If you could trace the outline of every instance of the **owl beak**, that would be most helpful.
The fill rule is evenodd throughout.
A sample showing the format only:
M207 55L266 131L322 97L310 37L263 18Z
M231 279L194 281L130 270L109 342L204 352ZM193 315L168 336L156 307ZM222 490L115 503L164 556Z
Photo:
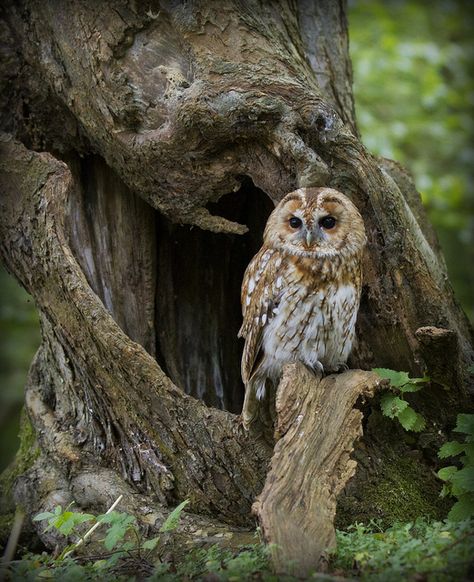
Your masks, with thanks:
M308 230L306 234L306 243L308 247L310 247L314 239L313 233L309 230Z

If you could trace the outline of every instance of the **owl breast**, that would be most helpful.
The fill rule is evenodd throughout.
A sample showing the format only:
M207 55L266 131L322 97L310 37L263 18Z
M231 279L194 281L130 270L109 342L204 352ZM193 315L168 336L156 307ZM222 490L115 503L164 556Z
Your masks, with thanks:
M263 351L262 372L275 381L279 379L283 365L297 360L314 369L322 369L326 372L335 371L346 362L352 346L360 291L352 284L341 285L334 283L319 289L290 284L282 295L279 304L274 310L274 317L268 322L263 335Z

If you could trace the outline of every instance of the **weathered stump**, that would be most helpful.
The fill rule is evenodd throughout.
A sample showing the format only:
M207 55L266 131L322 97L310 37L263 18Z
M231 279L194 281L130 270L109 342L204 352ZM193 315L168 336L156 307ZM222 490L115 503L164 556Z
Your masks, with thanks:
M357 370L351 370L339 375L332 375L324 378L313 375L303 364L291 364L286 367L278 389L276 401L277 422L276 429L277 441L263 490L253 508L258 517L266 541L274 545L272 555L277 572L289 571L300 576L307 576L311 571L324 569L326 551L334 548L336 543L334 523L337 497L354 473L357 463L350 458L354 441L362 435L362 412L354 407L359 399L372 397L381 381L374 373Z

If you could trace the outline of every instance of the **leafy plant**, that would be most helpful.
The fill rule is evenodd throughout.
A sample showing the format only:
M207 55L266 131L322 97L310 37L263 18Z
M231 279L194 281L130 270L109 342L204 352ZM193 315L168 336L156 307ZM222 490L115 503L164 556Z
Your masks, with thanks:
M72 532L78 525L95 519L95 515L69 511L72 504L63 512L61 505L56 507L53 512L44 512L33 517L33 521L48 521L48 527L44 530L46 531L52 528L56 529L62 534L66 536L70 535Z
M191 579L199 580L208 575L223 582L229 582L252 579L256 577L268 581L277 580L271 572L271 567L269 561L269 547L259 543L239 547L237 552L222 547L218 545L214 545L209 548L200 548L191 552L181 563L177 564L176 575L176 580ZM290 579L279 577L278 580Z
M55 558L46 554L39 555L30 555L13 567L12 579L29 579L34 580L46 577L55 580L92 580L103 578L105 572L113 572L120 561L128 560L128 565L135 564L135 569L141 573L154 574L166 572L168 566L159 562L157 566L151 562L152 551L158 548L161 540L161 535L148 540L144 539L134 516L114 510L121 498L120 496L106 514L96 515L72 511L69 505L64 511L60 505L51 512L43 512L34 517L33 521L47 521L46 531L53 528L63 535L79 537L78 541L65 547L59 556ZM104 552L99 556L92 559L81 557L73 560L72 554L99 527L105 528L105 536L100 541L104 547ZM185 500L172 511L160 527L160 534L168 535L177 528L182 511L190 500ZM93 524L85 533L81 525L88 522ZM115 577L118 581L121 577Z
M151 582L172 582L210 579L222 582L236 582L242 580L261 580L265 582L296 582L299 578L274 574L270 566L269 547L259 542L237 548L233 550L217 545L206 548L195 548L188 551L180 560L173 564L163 563L147 564L146 544L156 547L155 540L140 541L141 558L137 559L136 548L127 537L134 525L133 521L123 518L132 516L117 512L121 519L114 516L107 519L107 526L113 524L123 533L112 551L99 560L72 559L70 555L60 560L46 554L25 556L23 560L16 564L9 579L15 582L49 580L56 582L108 581L129 582L141 579ZM398 523L384 531L377 522L372 522L368 525L356 524L343 531L337 531L337 549L330 560L331 573L349 579L355 576L367 582L395 582L406 579L415 579L415 575L428 582L445 582L463 579L467 571L474 548L474 520L459 522L431 522L421 519L413 523L404 524ZM111 556L120 552L129 547L125 554L129 558L128 569L123 569L119 563L110 561ZM177 524L176 518L180 511L176 508L160 528L164 533Z
M224 582L231 582L250 579L256 579L268 582L296 582L296 578L283 576L276 577L272 572L269 561L269 546L264 546L261 542L238 547L233 550L217 545L206 548L195 548L186 553L181 560L171 565L163 562L149 563L149 550L155 549L159 543L159 537L148 540L140 540L139 544L127 538L136 526L133 516L123 513L109 511L107 519L97 516L95 524L105 523L109 526L103 544L109 536L111 552L105 551L98 559L72 558L70 553L63 552L62 557L56 558L45 553L40 555L28 554L10 569L8 579L14 582L49 580L60 582L104 581L129 582L141 579L151 582L180 582L184 580L200 580L209 575L214 579ZM185 505L184 502L171 513L160 528L162 535L176 530L181 512ZM44 515L44 521L53 517Z
M372 371L376 373L382 378L390 381L391 391L382 395L381 400L381 408L383 415L393 419L397 419L405 430L420 432L425 428L426 422L423 416L412 408L405 397L406 394L417 392L429 381L429 377L417 378L410 378L407 372L393 370L382 368L374 368Z
M367 525L357 524L349 527L347 531L337 531L337 549L332 560L332 568L344 570L345 575L358 575L363 581L397 582L401 580L422 579L430 582L455 581L463 579L467 572L474 550L474 523L471 519L456 523L448 521L430 523L422 518L412 523L397 523L384 531L375 521Z
M457 521L474 516L474 414L459 414L457 417L457 423L454 431L465 435L463 442L455 441L446 442L440 449L438 453L439 458L443 459L459 456L459 461L462 467L453 465L443 468L438 471L438 477L445 482L441 493L442 496L449 495L458 499L451 509L448 515L449 520Z

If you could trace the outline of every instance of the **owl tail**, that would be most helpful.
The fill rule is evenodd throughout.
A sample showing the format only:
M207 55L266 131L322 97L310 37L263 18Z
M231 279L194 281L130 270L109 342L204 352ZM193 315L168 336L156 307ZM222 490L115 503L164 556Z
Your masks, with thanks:
M268 441L273 438L273 426L275 419L275 401L274 392L271 383L268 379L257 376L250 379L247 387L242 412L242 418L244 427L253 433L258 434L263 434Z
M257 396L258 390L255 381L251 379L249 383L246 388L245 396L244 401L242 412L242 418L244 426L248 431L258 417L259 413L259 406L260 404L259 399Z

